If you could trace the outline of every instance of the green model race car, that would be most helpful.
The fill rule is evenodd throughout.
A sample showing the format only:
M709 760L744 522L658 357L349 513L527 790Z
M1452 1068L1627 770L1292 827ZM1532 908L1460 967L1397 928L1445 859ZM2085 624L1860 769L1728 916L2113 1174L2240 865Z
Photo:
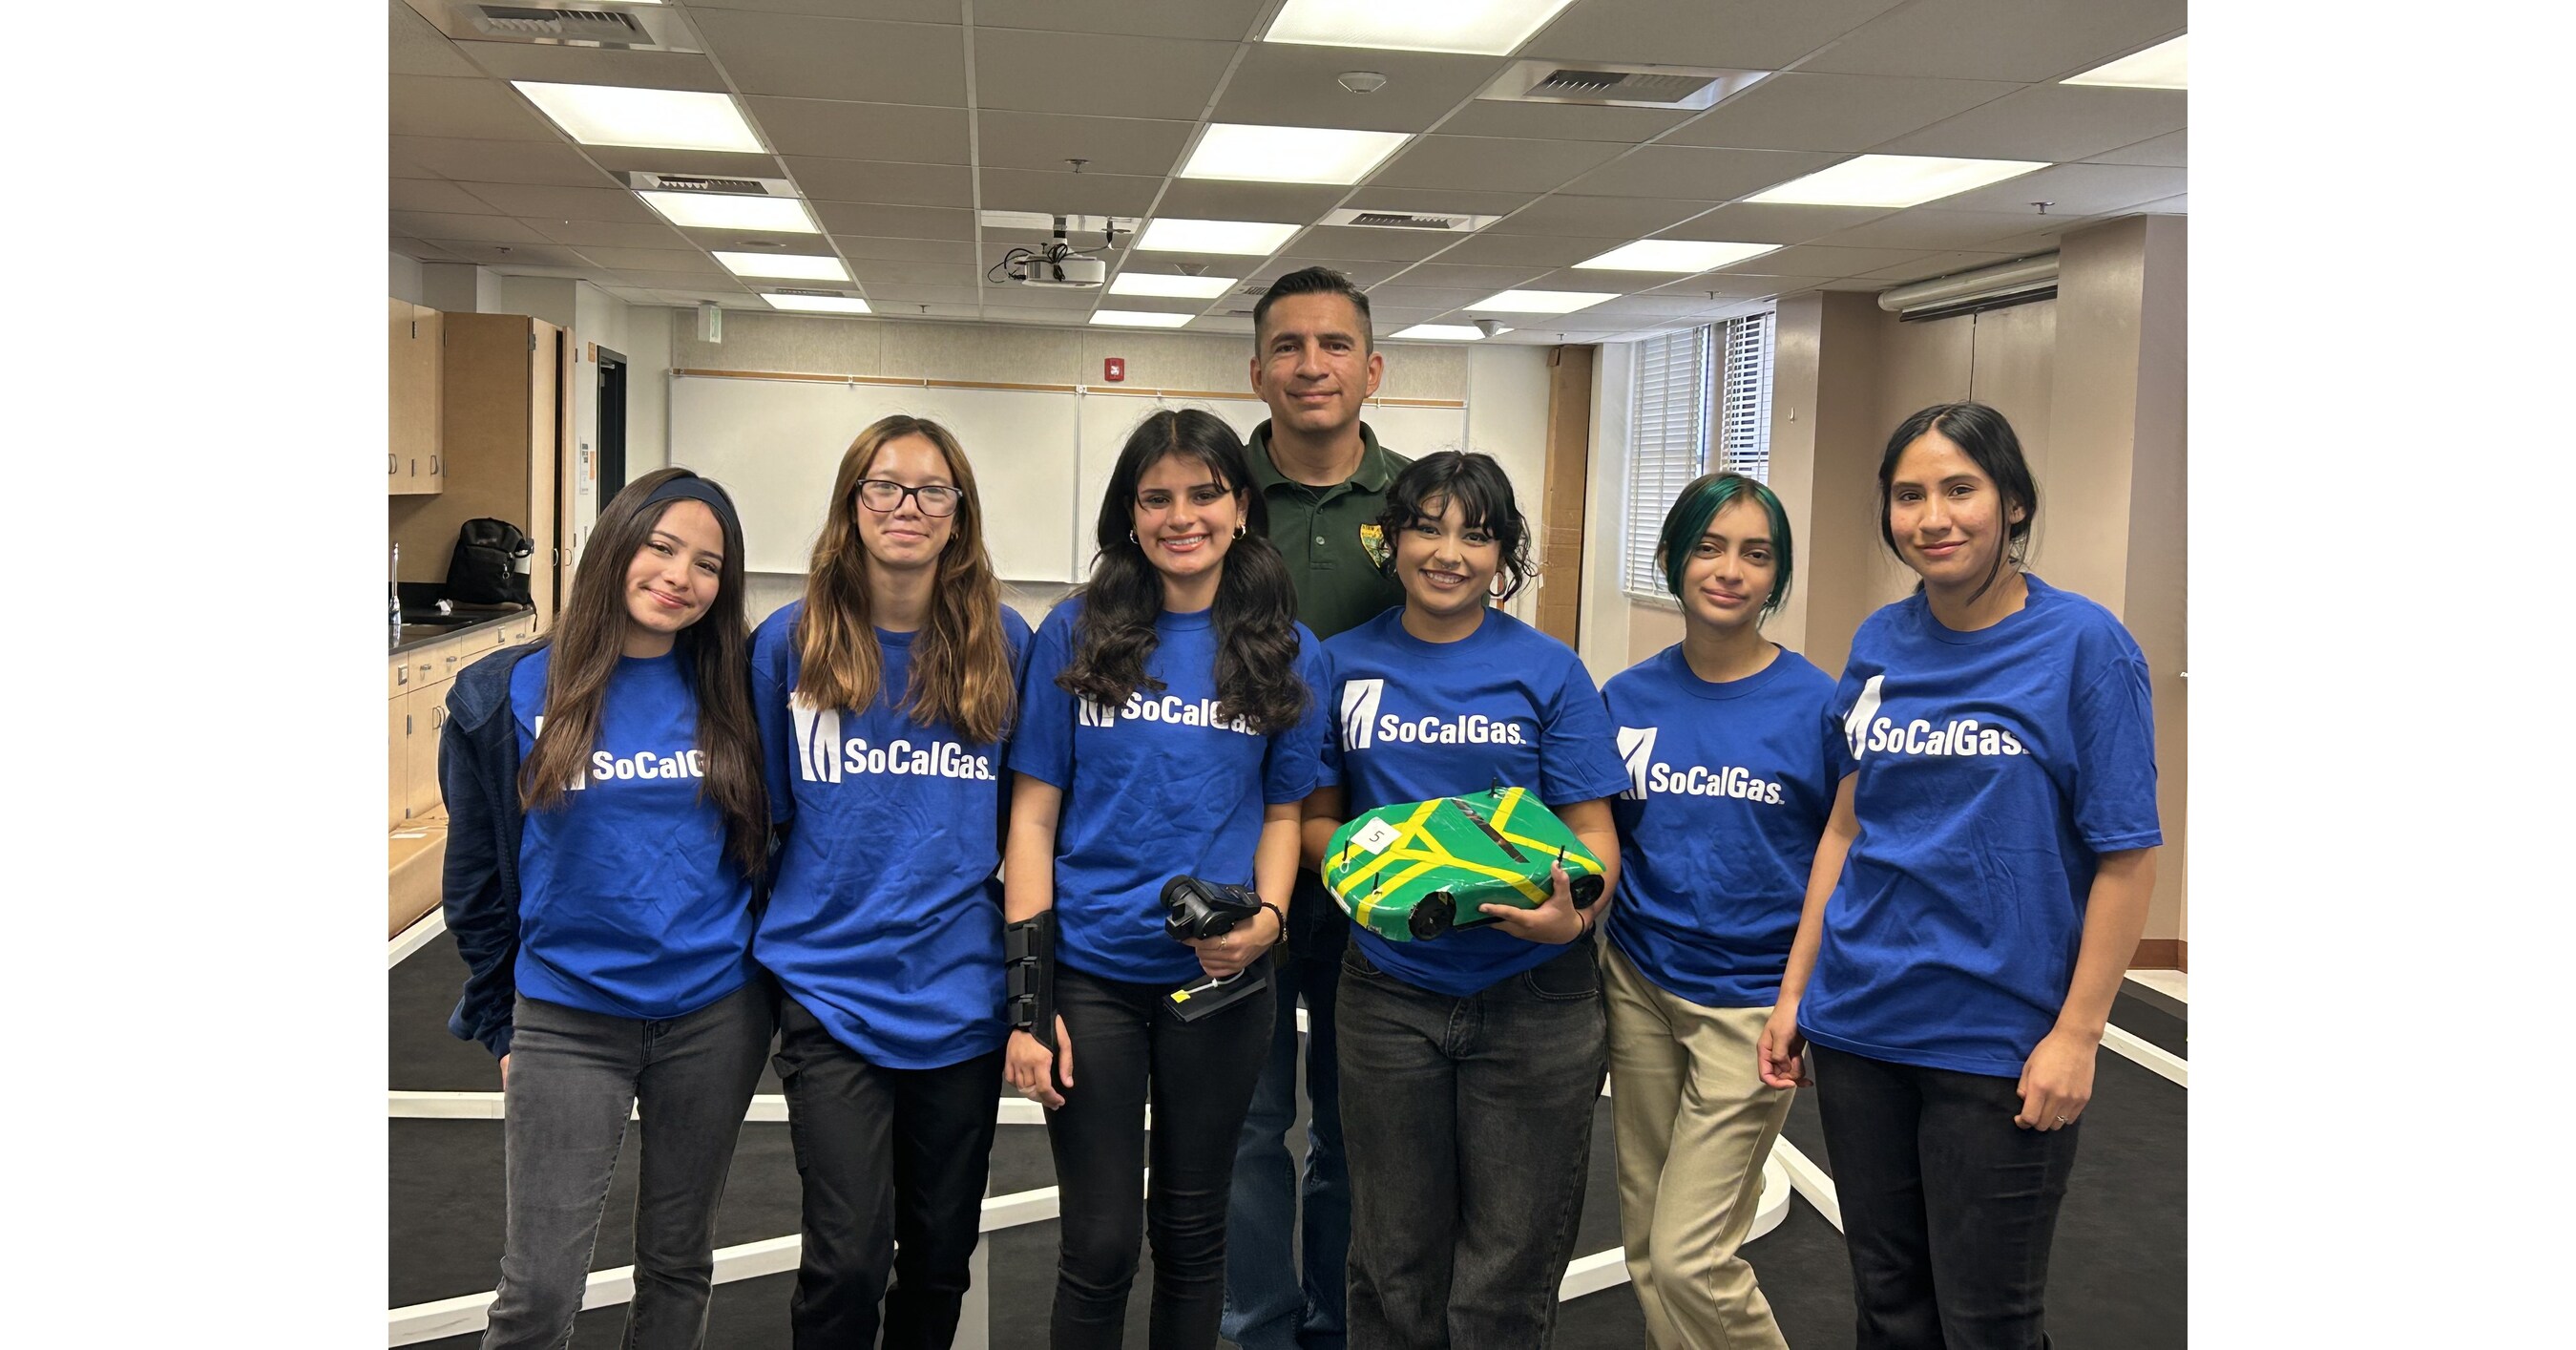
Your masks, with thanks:
M1562 863L1575 904L1588 905L1601 894L1604 882L1602 862L1550 811L1524 788L1499 786L1487 792L1379 807L1348 820L1331 838L1321 878L1343 908L1361 926L1392 942L1433 938L1451 930L1495 922L1478 908L1488 902L1537 909L1550 895L1550 864Z

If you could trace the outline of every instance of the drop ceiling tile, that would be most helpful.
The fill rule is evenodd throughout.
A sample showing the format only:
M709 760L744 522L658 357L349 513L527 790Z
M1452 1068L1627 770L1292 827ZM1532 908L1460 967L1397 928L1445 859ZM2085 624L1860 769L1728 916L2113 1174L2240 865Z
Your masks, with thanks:
M1546 193L1610 160L1622 148L1612 143L1430 135L1419 138L1376 172L1369 181L1370 188L1420 188Z
M2114 164L2183 167L2187 162L2187 130L2177 130L2167 134L2090 156L2086 162Z
M1683 201L1623 196L1585 196L1560 193L1542 198L1530 206L1486 228L1482 233L1493 235L1549 235L1587 237L1616 237L1624 241L1655 233L1713 208L1717 200Z
M1883 153L2065 162L2076 160L2182 129L2187 123L2188 96L2185 91L2077 86L2039 83L1875 148Z
M1342 260L1320 261L1293 250L1247 273L1239 271L1244 265L1258 260L1238 258L1231 267L1208 269L1213 275L1245 275L1244 286L1256 288L1248 299L1254 299L1279 277L1309 266L1324 266L1345 276L1355 285L1364 288L1382 283L1409 265L1401 260ZM1161 256L1152 254L1140 255L1139 268Z
M740 10L760 13L851 17L855 11L862 11L867 18L953 24L958 21L959 7L957 0L697 0L688 7L693 14L713 10Z
M588 147L588 152L601 168L613 176L632 171L727 177L785 177L780 159L765 153L613 147Z
M409 212L440 212L454 214L505 214L452 182L431 178L393 178L388 183L388 206L391 210Z
M1788 294L1817 287L1831 278L1787 275L1711 273L1670 282L1642 294L1697 295L1714 304L1727 305L1749 298Z
M1392 309L1446 311L1475 303L1495 294L1495 288L1408 287L1390 284L1369 288L1373 304L1382 304Z
M518 244L543 244L546 238L526 225L506 216L398 211L391 211L388 218L394 233L440 242L461 240Z
M1801 71L1773 75L1723 103L1661 144L1756 149L1857 152L2016 92L2025 86L2007 82L1805 73Z
M830 158L791 156L783 160L802 194L812 200L966 208L973 205L973 172L963 165L894 163Z
M1411 289L1484 288L1487 294L1519 286L1554 269L1543 266L1476 265L1449 263L1445 253L1439 261L1421 263L1407 269L1391 279L1396 286Z
M1898 284L1930 279L1982 268L2012 260L2013 255L2008 253L1954 250L1923 257L1909 262L1860 274L1868 278Z
M1164 190L1155 215L1173 218L1272 221L1304 224L1321 219L1348 195L1347 187L1229 181L1173 179Z
M2158 215L2187 215L2187 194L2178 194L2175 196L2141 204L2129 209L2137 214Z
M868 259L851 261L851 272L860 282L873 288L881 284L974 289L982 279L982 271L970 264L920 263Z
M980 175L982 209L991 210L1041 212L1053 215L1085 214L1142 217L1151 209L1163 181L1160 177L987 168Z
M1061 32L1177 37L1235 41L1248 37L1269 0L977 0L974 17L978 28L1034 29Z
M1356 188L1342 204L1352 209L1411 212L1425 214L1479 214L1500 217L1537 201L1541 192L1494 192L1442 188L1434 189L1369 185Z
M1660 319L1681 317L1720 307L1720 302L1703 297L1658 294L1628 296L1579 311L1588 319Z
M1924 250L2001 248L1999 241L2031 233L2040 218L2026 206L2018 211L1941 210L1918 206L1818 237L1811 242L1829 246L1915 248Z
M1439 134L1507 138L1613 142L1624 146L1647 141L1699 114L1686 110L1608 107L1476 99L1437 126Z
M614 271L613 276L628 285L653 290L688 292L694 296L711 295L734 295L748 293L749 286L727 274L712 274L693 272L640 271ZM776 285L823 284L764 280L762 284Z
M484 72L499 80L519 80L693 91L728 92L722 75L704 54L498 42L475 42L470 49Z
M881 308L922 304L973 305L978 303L981 294L972 283L961 287L918 286L895 283L881 285L870 281L866 287L866 294L872 305Z
M978 27L975 48L977 101L980 107L1035 112L1068 113L1154 119L1196 120L1236 52L1236 44L1148 37L1081 35Z
M829 233L929 239L970 240L975 236L975 214L971 210L826 202L811 203L816 217Z
M1593 196L1674 197L1716 202L1733 200L1834 164L1842 156L1826 153L1687 147L1655 145L1642 147L1565 185L1563 191Z
M1177 168L1182 148L1195 128L1191 120L1164 120L999 111L986 107L977 113L981 166L1041 170L1064 170L1072 157L1086 159L1085 172L1163 176Z
M742 101L774 149L783 155L961 165L969 163L968 115L963 108L936 108L887 103L748 96Z
M1454 237L1441 232L1361 227L1316 227L1296 239L1288 251L1295 256L1327 259L1342 258L1355 260L1408 262L1424 259L1456 242Z
M1822 291L1851 292L1874 292L1888 289L1886 283L1865 279L1837 279L1813 288Z
M706 251L755 252L773 251L790 253L819 254L833 251L825 236L819 234L699 229L676 230L684 243ZM670 247L675 246L667 241L657 246Z
M442 262L457 261L457 256L444 247L424 241L396 236L389 240L390 251L425 262Z
M595 245L616 248L673 249L682 243L682 234L665 223L647 224L574 220L567 222L532 218L530 225L552 242L578 248Z
M517 216L564 220L590 220L650 224L661 219L631 191L604 187L573 187L477 182L462 182L457 185L497 210Z
M388 131L393 135L560 143L561 139L550 122L506 86L488 79L398 75L389 77Z
M1722 274L1841 277L1856 276L1919 259L1926 252L1922 249L1842 247L1810 244L1789 246L1717 270Z
M1885 208L1818 206L1741 202L1721 207L1659 233L1660 238L1790 244L1808 242L1889 214Z
M1813 0L1786 5L1766 0L1697 0L1678 6L1670 0L1584 0L1561 15L1522 48L1525 55L1555 60L1670 64L1776 71L1896 6L1900 0Z
M389 0L389 74L467 78L478 77L483 73L457 49L456 45L420 14L399 0Z
M1068 311L1086 315L1093 307L1098 293L1094 291L1042 288L1006 282L985 287L983 293L985 304L1001 303L1019 309L1034 311Z
M506 243L484 240L454 239L431 241L464 261L491 268L502 269L517 266L585 268L589 264L576 250L550 244Z
M1256 331L1250 319L1228 315L1201 315L1186 326L1186 331L1249 335Z
M584 256L603 267L622 272L652 272L673 274L706 273L729 276L730 272L706 254L693 249L660 248L650 249L606 247L586 247L580 250Z
M2134 0L2116 5L2092 0L1914 0L1870 22L1800 67L1817 72L1929 76L2033 82L2059 79L2145 47L2186 30L2187 0Z
M390 141L391 158L444 178L475 181L590 186L607 186L599 168L574 147L559 140L538 142L395 136Z
M1585 237L1497 234L1490 229L1459 241L1454 247L1438 255L1438 261L1445 263L1514 267L1559 267L1592 257L1629 241L1633 236L1609 237Z
M1210 120L1218 122L1409 132L1422 131L1485 85L1507 63L1499 57L1373 50L1277 43L1253 43L1230 75ZM1374 71L1386 77L1385 86L1372 94L1355 94L1338 86L1337 75L1354 69Z
M834 234L829 239L842 255L854 265L863 259L957 263L973 266L976 256L975 244L968 242Z
M963 108L966 103L963 29L952 23L881 22L867 19L691 9L691 15L707 39L709 49L743 94L925 105Z
M2059 165L1940 200L1944 208L1965 211L2007 211L2039 201L2050 201L2050 216L2094 216L2185 191L2187 174L2182 168L2079 164Z
M1058 326L1087 323L1087 311L1019 305L1002 305L994 303L988 298L981 311L983 318L996 322ZM1014 299L1020 298L1018 293L1014 293Z

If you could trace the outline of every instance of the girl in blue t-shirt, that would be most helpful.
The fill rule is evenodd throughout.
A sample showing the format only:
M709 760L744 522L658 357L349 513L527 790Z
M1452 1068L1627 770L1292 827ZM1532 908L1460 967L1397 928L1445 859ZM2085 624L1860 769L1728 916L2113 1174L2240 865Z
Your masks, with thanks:
M1486 905L1491 924L1454 930L1434 940L1392 943L1356 926L1344 962L1337 1019L1352 1210L1347 1327L1355 1345L1515 1346L1545 1343L1585 1191L1594 1108L1605 1070L1604 1018L1592 931L1603 904L1578 910L1562 873L1539 909ZM1599 692L1570 648L1495 608L1528 578L1528 528L1501 467L1488 456L1449 451L1412 463L1392 482L1380 524L1406 602L1327 643L1340 724L1323 788L1307 806L1305 863L1320 868L1332 834L1350 813L1506 785L1529 788L1568 824L1616 880L1619 852L1608 799L1627 784Z
M681 468L640 477L604 507L550 638L488 657L461 673L448 698L439 772L451 823L443 883L445 919L470 974L449 1028L498 1056L505 1098L506 1236L484 1347L555 1347L569 1338L630 1112L640 1115L641 1180L634 1218L635 1290L626 1315L629 1345L694 1347L709 1299L715 1209L774 1024L770 993L750 962L753 885L766 854L770 823L748 683L742 527L718 485Z
M1789 595L1794 559L1788 515L1770 488L1733 472L1702 476L1682 490L1662 525L1657 562L1684 615L1684 640L1605 682L1603 693L1629 776L1612 808L1623 852L1604 959L1623 1245L1653 1348L1786 1346L1750 1266L1736 1254L1758 1210L1764 1163L1788 1113L1792 1093L1763 1085L1753 1053L1780 987L1816 846L1842 770L1823 717L1834 680L1759 632Z
M797 1344L877 1346L881 1297L886 1347L947 1347L954 1335L978 1237L1004 1040L1000 859L1004 747L1030 630L1003 602L987 551L973 470L956 438L939 423L897 414L866 427L842 457L802 600L773 613L754 636L752 686L782 843L752 952L781 985L779 1067L802 1185L803 1243L790 1315Z
M1097 518L1098 555L1088 585L1050 612L1033 641L1010 758L1013 775L1004 896L1014 954L1008 1081L1046 1107L1061 1200L1059 1275L1050 1328L1056 1350L1119 1345L1142 1232L1151 1232L1155 1270L1151 1339L1156 1346L1212 1346L1223 1310L1225 1221L1236 1143L1268 1045L1275 1001L1264 987L1228 1003L1203 990L1181 1001L1175 991L1242 972L1280 940L1297 865L1299 809L1321 770L1323 662L1314 637L1295 619L1294 591L1239 439L1213 413L1158 411L1136 428L1119 456ZM1162 889L1175 876L1256 888L1261 906L1228 932L1183 943L1166 934ZM1153 1194L1146 1199L1139 1162L1150 1162Z
M1922 581L1915 595L1875 612L1858 629L1829 713L1841 736L1842 780L1817 855L1790 961L1759 1051L1764 1081L1784 1088L1813 1072L1854 1272L1861 1346L2042 1347L2046 1263L2110 1006L2143 927L2160 836L2148 671L2137 644L2108 610L2028 574L2021 563L2038 507L2037 490L2011 425L1991 407L1965 401L1924 408L1887 441L1878 477L1882 540Z

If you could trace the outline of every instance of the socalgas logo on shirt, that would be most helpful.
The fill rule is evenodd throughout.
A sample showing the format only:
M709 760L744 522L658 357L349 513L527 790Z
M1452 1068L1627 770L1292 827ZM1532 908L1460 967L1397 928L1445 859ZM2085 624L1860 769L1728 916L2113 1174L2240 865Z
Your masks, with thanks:
M1913 718L1902 724L1880 714L1884 674L1870 676L1844 722L1844 731L1854 759L1871 751L1916 756L2017 756L2029 753L2025 745L2009 730L1983 725L1974 718L1951 719L1937 724L1926 718Z
M599 781L654 780L700 778L705 776L705 759L703 750L692 748L667 755L646 751L620 756L606 749L592 752L588 777L577 776L566 785L568 790L584 790L593 778ZM531 717L531 736L541 735L545 716L540 714Z
M1412 719L1380 712L1386 682L1383 678L1353 679L1343 686L1340 710L1342 744L1347 751L1368 750L1380 739L1393 743L1527 745L1529 735L1519 722L1473 713L1447 718L1428 716Z
M1122 721L1211 728L1252 736L1260 735L1240 716L1225 716L1217 699L1187 699L1171 694L1156 696L1141 689L1133 690L1124 704L1113 707L1077 697L1078 725L1110 729Z
M977 755L951 739L916 743L901 736L879 746L862 737L842 738L839 709L813 709L791 699L791 710L798 747L800 773L805 782L839 783L846 774L935 777L988 782L995 777L989 755Z
M1782 804L1782 784L1762 778L1742 767L1692 765L1681 768L1655 759L1654 751L1660 728L1620 727L1617 734L1618 747L1630 777L1630 787L1620 795L1627 800L1643 800L1650 794L1721 797L1773 805Z

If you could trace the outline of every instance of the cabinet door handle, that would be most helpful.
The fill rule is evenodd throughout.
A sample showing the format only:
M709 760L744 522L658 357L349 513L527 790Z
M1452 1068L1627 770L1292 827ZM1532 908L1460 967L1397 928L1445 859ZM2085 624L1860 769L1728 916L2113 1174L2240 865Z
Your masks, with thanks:
M407 663L395 669L397 685L403 685L408 683L409 667Z
M440 464L440 456L434 453L431 457L431 474L436 477L442 472Z
M400 458L398 454L389 452L388 459L389 463L388 472L390 476L398 473L400 466Z

